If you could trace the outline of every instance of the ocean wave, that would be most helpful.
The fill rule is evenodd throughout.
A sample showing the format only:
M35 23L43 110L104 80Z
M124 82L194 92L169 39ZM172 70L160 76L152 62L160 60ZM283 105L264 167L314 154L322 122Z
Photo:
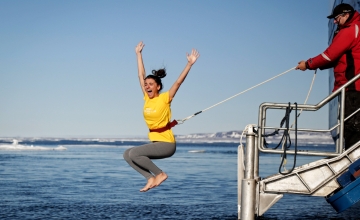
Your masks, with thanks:
M59 151L63 150L67 150L68 149L62 146L60 146L53 148L55 147L47 147L30 145L24 145L18 144L18 141L14 139L12 144L0 144L0 150L27 150L38 151L55 150L59 150Z

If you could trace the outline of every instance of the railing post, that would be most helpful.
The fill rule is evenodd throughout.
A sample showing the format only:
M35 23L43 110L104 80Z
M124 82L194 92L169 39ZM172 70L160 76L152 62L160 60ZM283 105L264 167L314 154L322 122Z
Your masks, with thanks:
M256 181L259 177L259 154L258 143L258 139L259 138L255 137L255 141L254 154L254 179L256 179Z
M345 89L344 87L341 91L340 106L340 121L339 138L339 144L337 146L336 152L338 153L342 153L344 148L344 127L345 103Z
M248 129L248 132L246 136L246 143L245 166L245 173L244 177L246 177L242 180L241 201L241 220L251 220L255 219L255 215L256 193L256 182L254 178L254 167L255 144L255 134L251 125Z
M238 146L238 178L237 176L238 184L238 219L241 219L241 200L242 196L241 192L242 188L242 181L244 178L244 147L242 144Z

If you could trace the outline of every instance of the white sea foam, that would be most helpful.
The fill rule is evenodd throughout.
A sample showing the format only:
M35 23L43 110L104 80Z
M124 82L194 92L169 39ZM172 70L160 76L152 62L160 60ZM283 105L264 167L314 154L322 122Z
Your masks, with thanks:
M62 146L59 146L54 148L50 147L44 147L29 145L31 146L25 145L21 145L5 144L1 144L0 146L0 150L31 150L36 151L53 150L66 150L68 149Z
M187 152L192 153L205 153L205 150L190 150Z
M50 147L45 147L30 145L24 145L18 144L18 141L14 139L12 144L0 144L0 150L30 150L37 151L54 150L66 150L68 149L62 146L54 147L56 148Z

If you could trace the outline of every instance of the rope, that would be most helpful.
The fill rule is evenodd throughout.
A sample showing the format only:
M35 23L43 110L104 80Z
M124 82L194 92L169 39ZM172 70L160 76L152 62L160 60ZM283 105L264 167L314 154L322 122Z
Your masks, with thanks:
M292 167L289 172L285 167L285 166L287 162L287 152L286 152L291 146L291 142L289 130L289 124L290 114L292 109L290 106L290 101L287 108L286 107L285 119L286 125L286 129L280 142L274 149L278 148L282 142L283 151L282 158L279 168L279 173L283 175L290 173L293 171L296 165L297 147L297 117L295 117L295 149L294 160L293 167ZM295 116L297 115L297 104L295 101ZM285 172L286 173L281 172L281 167L283 167ZM288 143L289 140L289 145Z
M306 98L304 102L304 104L306 104L310 95L316 76L317 70L315 70L314 75L312 79L312 82L311 82L309 90ZM263 134L263 137L267 137L277 135L275 134L279 134L279 130L281 129L275 129L275 131L271 133L267 134ZM282 128L282 125L283 127L285 121L285 117L284 117L281 122L280 124L280 128ZM298 113L296 118L295 120L301 115L301 114L303 110L302 108L299 114ZM264 138L264 144L266 148L268 145L268 144ZM294 121L292 125L289 127L292 128L295 122L295 121ZM286 160L285 163L286 165Z
M285 167L287 163L286 152L285 153L285 159L283 155L282 157L282 161L281 163L285 172L287 173L291 173L293 170L296 164L297 146L297 119L301 114L303 110L302 108L301 111L297 114L296 112L295 115L295 119L293 123L290 127L291 129L295 123L295 147L294 162L293 167L289 172ZM313 76L307 96L304 102L304 104L306 104L310 95L316 77L317 69L316 69ZM289 139L290 137L290 131L289 129L288 133ZM281 174L280 169L281 165L280 164L279 171ZM274 132L278 134L278 130ZM284 142L282 148L285 149L284 146ZM264 139L265 143L267 142ZM296 107L296 111L297 113L297 109ZM284 175L283 172L282 174Z
M316 77L317 69L316 69L314 73L310 87L306 98L304 102L304 106L307 102L309 97L312 90L313 85ZM302 108L299 113L298 115L297 113L297 117L299 117L301 114L303 110ZM295 120L291 126L290 128L292 128L296 120L296 117Z
M183 123L187 120L199 114L208 110L225 102L240 95L257 87L270 81L287 73L295 69L297 67L294 67L290 69L275 76L258 84L247 89L226 99L211 106L203 110L197 112L192 115L189 116L183 119L175 120L179 123L177 124L181 124Z

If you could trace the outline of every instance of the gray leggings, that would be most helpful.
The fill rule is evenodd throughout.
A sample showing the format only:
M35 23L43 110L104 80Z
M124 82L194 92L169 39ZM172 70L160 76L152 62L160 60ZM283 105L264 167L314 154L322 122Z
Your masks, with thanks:
M165 158L170 157L175 153L176 149L176 143L162 142L154 142L147 144L127 149L124 153L123 156L129 165L141 174L147 179L153 177L153 173L156 176L162 172L150 159L161 159Z

